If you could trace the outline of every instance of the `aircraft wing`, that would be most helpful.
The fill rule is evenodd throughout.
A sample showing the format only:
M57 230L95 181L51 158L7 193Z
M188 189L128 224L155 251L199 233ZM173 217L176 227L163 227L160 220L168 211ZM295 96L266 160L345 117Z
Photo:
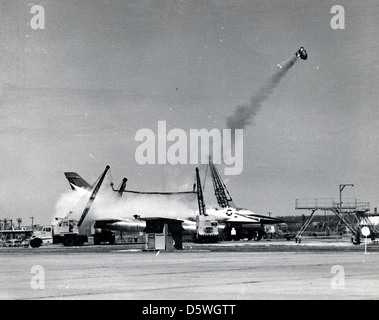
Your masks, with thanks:
M251 223L261 223L261 222L260 218L256 217L249 217L241 215L235 215L235 214L230 217L230 218L225 220L225 222L234 223L242 223L246 224Z
M283 223L284 221L279 219L273 218L266 216L253 214L251 215L247 215L247 217L255 218L259 218L261 223L264 224L274 224Z
M220 207L225 211L226 216L224 221L232 223L252 223L271 224L275 224L283 222L277 219L261 215L257 215L250 211L246 209L236 207L217 169L213 163L210 158L209 165L210 169L216 198ZM304 54L305 52L304 48L300 48L298 52L300 54Z
M101 219L97 219L95 220L101 223L113 223L125 221L131 221L131 219L128 219L124 218L126 219L116 218L105 218Z

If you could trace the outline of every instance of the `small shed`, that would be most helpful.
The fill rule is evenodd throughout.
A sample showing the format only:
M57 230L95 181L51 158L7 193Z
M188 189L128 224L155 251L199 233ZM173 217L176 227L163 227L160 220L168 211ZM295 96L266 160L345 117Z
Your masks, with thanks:
M176 249L179 250L183 249L182 244L182 234L184 230L182 226L183 221L181 220L164 218L157 217L147 218L140 219L146 221L146 226L144 230L146 235L146 239L145 250L172 250Z

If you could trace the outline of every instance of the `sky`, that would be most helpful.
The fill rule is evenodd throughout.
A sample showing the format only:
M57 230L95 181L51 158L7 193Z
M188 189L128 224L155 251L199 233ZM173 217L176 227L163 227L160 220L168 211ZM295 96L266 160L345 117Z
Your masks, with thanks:
M333 29L330 24L335 14L331 13L333 1L177 0L107 0L75 1L41 0L35 3L28 1L0 0L0 218L15 219L21 217L26 225L33 215L35 223L49 224L54 216L62 196L71 190L63 172L75 171L92 184L109 164L112 180L117 187L124 176L128 178L127 189L154 191L191 190L194 181L196 164L139 165L134 154L141 143L134 139L139 129L149 129L157 133L158 121L166 121L167 129L179 128L188 133L191 129L224 129L228 118L237 106L245 104L279 71L277 64L287 59L302 46L308 51L308 60L298 60L263 104L250 125L244 128L243 171L238 175L223 176L236 205L266 215L269 211L274 216L304 214L295 208L295 198L339 198L339 184L355 184L343 191L343 197L370 202L372 210L379 205L378 181L379 171L379 140L377 136L379 125L379 63L375 55L379 50L378 29L379 5L377 1L341 1L345 15L345 29ZM31 7L36 4L43 6L45 13L45 29L33 30ZM209 205L216 204L208 178L204 201ZM207 166L198 164L203 179ZM224 168L222 164L217 167L223 175Z

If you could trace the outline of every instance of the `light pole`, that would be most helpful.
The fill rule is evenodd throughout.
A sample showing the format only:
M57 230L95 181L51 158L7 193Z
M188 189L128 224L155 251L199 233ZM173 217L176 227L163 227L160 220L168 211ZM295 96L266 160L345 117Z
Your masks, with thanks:
M342 193L343 189L347 186L349 186L353 187L355 185L353 184L340 184L339 187L340 203L340 211L342 215Z
M32 222L32 232L34 229L34 222L33 224L34 217L33 216L31 217L30 218Z

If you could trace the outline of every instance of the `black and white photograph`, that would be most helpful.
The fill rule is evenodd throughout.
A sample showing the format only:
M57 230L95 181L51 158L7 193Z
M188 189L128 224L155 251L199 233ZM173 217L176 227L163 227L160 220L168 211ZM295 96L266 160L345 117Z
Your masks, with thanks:
M379 1L224 0L0 0L0 300L123 300L128 311L138 318L222 317L240 319L252 300L379 300L379 122Z

